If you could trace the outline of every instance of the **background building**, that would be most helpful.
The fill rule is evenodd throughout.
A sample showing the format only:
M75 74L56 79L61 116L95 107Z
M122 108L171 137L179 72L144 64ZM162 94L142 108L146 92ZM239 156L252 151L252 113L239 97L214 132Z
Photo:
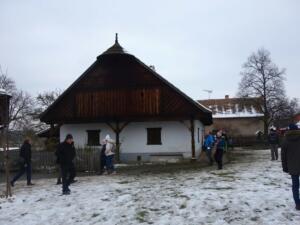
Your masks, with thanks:
M122 161L150 161L156 159L177 157L188 159L197 159L201 150L204 126L212 124L212 115L211 111L186 95L134 56L128 53L120 46L116 37L115 44L101 55L97 59L46 111L41 115L41 121L60 127L60 141L62 141L69 132L73 135L76 147L100 147L100 141L108 134L116 140L117 156Z

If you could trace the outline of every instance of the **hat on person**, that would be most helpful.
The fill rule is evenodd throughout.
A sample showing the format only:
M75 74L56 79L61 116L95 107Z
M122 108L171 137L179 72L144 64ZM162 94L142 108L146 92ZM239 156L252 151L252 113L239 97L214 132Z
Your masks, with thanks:
M289 130L298 130L298 126L295 124L290 124L289 126Z
M72 139L73 139L73 136L71 134L67 134L65 140Z

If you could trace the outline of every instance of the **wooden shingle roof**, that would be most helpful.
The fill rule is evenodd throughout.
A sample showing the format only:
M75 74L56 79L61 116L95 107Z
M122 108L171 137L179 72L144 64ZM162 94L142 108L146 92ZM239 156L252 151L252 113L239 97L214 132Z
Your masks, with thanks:
M152 69L134 56L126 52L116 39L115 44L97 58L95 62L41 115L41 121L48 123L77 123L86 122L117 121L135 121L158 120L180 120L193 118L198 119L207 125L212 124L212 114L209 109L190 98Z

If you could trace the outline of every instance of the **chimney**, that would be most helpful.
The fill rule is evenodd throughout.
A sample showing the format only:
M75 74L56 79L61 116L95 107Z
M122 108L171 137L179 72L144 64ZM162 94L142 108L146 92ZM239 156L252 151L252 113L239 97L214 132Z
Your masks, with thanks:
M148 66L154 71L156 71L155 66L153 65Z
M229 95L225 95L225 99L229 99Z

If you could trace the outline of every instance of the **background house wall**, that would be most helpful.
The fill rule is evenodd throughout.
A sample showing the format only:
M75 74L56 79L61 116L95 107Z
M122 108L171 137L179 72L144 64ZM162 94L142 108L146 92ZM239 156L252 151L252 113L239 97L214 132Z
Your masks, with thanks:
M190 125L190 121L185 121L181 122L177 121L153 121L149 122L132 122L127 125L120 134L120 140L121 144L120 151L120 157L122 162L131 161L137 161L138 156L143 161L149 161L152 154L163 153L182 153L183 157L187 159L191 158L191 134L188 128ZM82 124L65 124L61 126L60 133L60 140L63 141L67 133L72 133L76 147L85 147L87 143L87 130L100 130L100 140L104 139L108 133L115 140L115 134L107 124L103 123L86 123ZM196 157L198 158L200 153L202 144L204 127L200 121L195 121L195 130L194 134L195 140L195 147ZM161 128L161 135L162 145L147 145L147 128Z
M263 131L263 122L260 118L254 117L252 118L225 118L227 119L221 118L214 118L213 121L213 125L209 126L206 127L206 131L224 129L228 134L229 135L233 137L251 137L256 136L256 132L260 130L261 131Z

